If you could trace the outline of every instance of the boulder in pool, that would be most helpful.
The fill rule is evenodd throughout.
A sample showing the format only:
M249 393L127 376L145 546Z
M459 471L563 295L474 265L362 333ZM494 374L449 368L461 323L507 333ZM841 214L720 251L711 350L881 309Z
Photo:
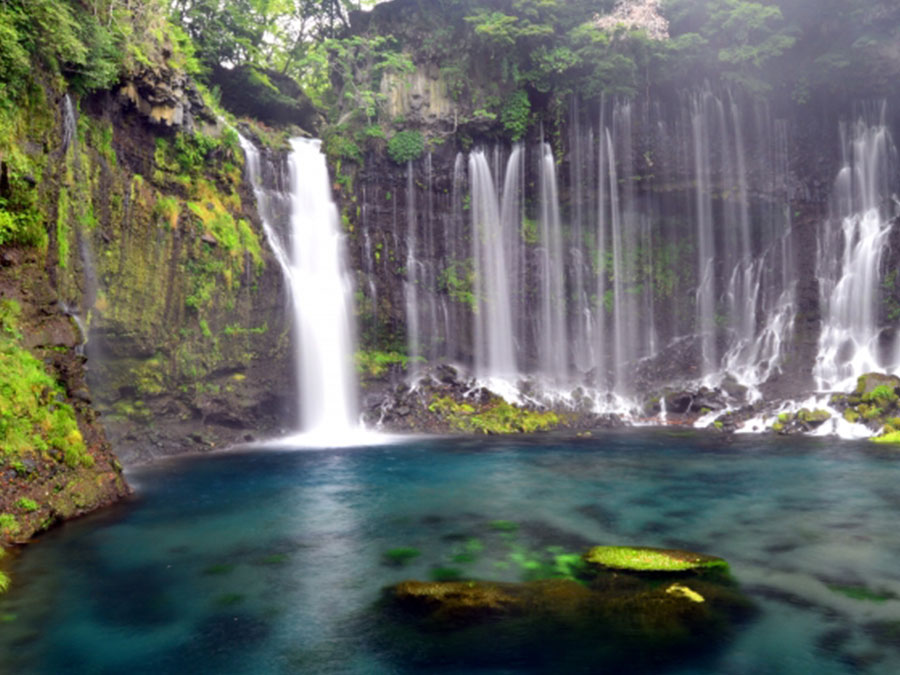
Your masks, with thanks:
M457 668L536 666L554 672L580 671L588 662L600 669L639 671L675 657L699 658L719 648L753 612L752 606L728 574L685 574L685 570L720 570L728 568L721 558L643 548L668 561L650 566L671 568L651 574L635 574L603 566L591 566L584 578L549 578L519 583L475 580L455 581L404 581L385 589L378 619L379 649L394 655L398 662L432 669L451 664Z

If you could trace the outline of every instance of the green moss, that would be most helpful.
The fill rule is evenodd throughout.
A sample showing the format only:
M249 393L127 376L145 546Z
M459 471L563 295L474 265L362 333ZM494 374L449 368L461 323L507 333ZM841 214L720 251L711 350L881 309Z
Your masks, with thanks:
M728 569L728 563L721 558L682 551L641 547L597 546L583 556L586 562L613 569L648 572L679 572L708 569Z
M16 507L25 512L30 513L38 510L39 506L35 501L27 497L23 497L15 502Z
M797 418L806 423L823 423L831 418L831 414L826 410L820 409L816 409L812 411L804 408L797 413Z
M526 244L534 246L540 242L540 238L537 219L523 217L521 228L521 235L523 240Z
M424 138L420 132L416 130L408 130L399 132L392 136L388 142L387 149L387 153L391 160L398 164L403 164L418 159L424 152Z
M449 295L452 300L466 305L475 312L477 308L477 300L474 293L475 277L473 262L470 258L464 261L451 261L445 269L441 271L438 277L438 288Z
M63 387L47 373L42 363L19 344L20 336L18 325L19 306L14 300L0 301L0 357L0 453L9 458L16 458L27 452L37 451L49 455L55 450L70 467L93 465L93 458L88 452L75 418L74 410L68 405L59 401L65 394Z
M69 222L70 214L68 192L66 188L62 187L60 189L57 201L57 211L56 232L58 264L61 269L66 269L68 265L69 249L69 237L70 233Z
M530 433L552 429L560 425L560 419L557 414L551 411L545 412L534 411L518 407L499 399L477 411L471 404L458 403L449 397L435 397L429 406L429 410L438 414L453 428L457 430L472 433L500 434L523 433Z
M11 536L17 534L20 529L19 523L14 515L9 513L0 513L0 534L7 536Z
M872 442L886 444L900 444L900 431L892 431L870 439Z
M897 403L898 397L893 388L886 385L879 385L869 392L862 395L862 400L867 403L871 403L881 408L885 408Z
M0 571L0 594L5 593L8 589L10 585L10 578L2 571Z
M843 413L843 418L848 422L852 423L856 423L859 421L860 415L857 411L852 408L846 408Z
M880 407L872 406L867 406L863 404L859 406L860 413L861 411L864 418L868 420L873 420L878 418L882 416L884 412Z
M387 373L389 369L392 365L399 365L403 370L407 369L409 358L407 355L393 351L389 352L374 350L368 350L364 351L357 351L355 355L355 362L357 371L362 375L368 375L374 377L379 377Z
M388 550L383 555L386 562L390 564L400 566L404 565L421 554L420 550L413 547L399 547Z
M517 531L519 527L517 523L511 521L503 520L494 520L489 523L489 527L494 530L505 532L510 532Z

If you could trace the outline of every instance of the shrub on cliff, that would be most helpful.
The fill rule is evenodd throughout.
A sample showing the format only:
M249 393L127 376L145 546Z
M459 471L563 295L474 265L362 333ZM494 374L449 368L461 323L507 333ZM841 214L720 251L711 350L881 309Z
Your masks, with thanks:
M407 130L396 133L388 142L387 149L388 156L397 164L403 164L418 159L424 152L424 139L420 131L414 130Z

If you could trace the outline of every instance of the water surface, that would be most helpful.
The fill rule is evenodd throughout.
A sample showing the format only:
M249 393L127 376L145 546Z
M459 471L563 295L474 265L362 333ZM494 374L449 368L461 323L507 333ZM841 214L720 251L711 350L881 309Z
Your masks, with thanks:
M0 600L0 671L24 673L339 673L476 672L469 664L426 669L408 664L377 638L381 617L375 606L384 586L403 580L453 574L485 579L520 580L527 571L522 565L553 550L580 551L593 544L633 544L687 548L723 556L760 611L726 646L678 663L658 663L656 671L678 673L900 673L900 540L896 515L900 509L900 453L860 443L818 439L735 438L634 430L590 439L418 440L390 446L329 450L261 450L185 459L142 469L129 476L138 493L130 502L56 529L28 548L13 564L14 588ZM403 566L388 564L384 553L399 547L412 547L422 552ZM498 673L548 670L548 666L499 665L476 671ZM603 663L584 663L582 672L599 672Z

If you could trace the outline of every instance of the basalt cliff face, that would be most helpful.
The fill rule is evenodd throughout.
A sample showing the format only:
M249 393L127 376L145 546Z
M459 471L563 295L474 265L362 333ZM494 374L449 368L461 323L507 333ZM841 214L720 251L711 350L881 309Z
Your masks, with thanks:
M28 105L17 112L13 136L0 155L0 191L6 216L30 238L0 246L0 315L2 319L2 413L5 438L0 497L0 535L5 543L23 541L55 521L88 512L129 493L119 460L129 465L172 453L207 451L273 432L291 422L290 337L282 278L262 237L253 196L243 177L243 158L236 135L212 115L189 80L173 80L162 73L139 75L112 91L78 98L38 70Z

